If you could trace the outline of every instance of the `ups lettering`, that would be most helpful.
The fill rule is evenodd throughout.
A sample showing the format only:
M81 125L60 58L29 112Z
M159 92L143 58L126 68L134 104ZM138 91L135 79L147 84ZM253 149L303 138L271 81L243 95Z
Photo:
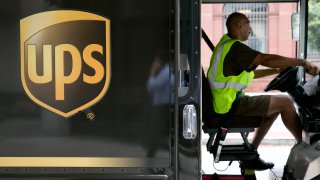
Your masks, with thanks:
M41 76L37 71L37 61L40 60L36 56L37 52L36 45L29 44L27 47L27 56L28 60L27 67L27 73L30 79L33 83L40 84L44 84L53 82L53 77L55 77L55 100L65 100L65 95L64 91L66 85L74 83L82 74L82 81L88 84L96 84L103 80L104 74L104 68L102 64L96 59L91 55L94 53L99 53L103 56L103 47L98 44L93 44L87 45L84 49L82 53L72 44L61 44L54 47L54 52L52 52L53 48L52 45L42 45L43 59L43 72ZM65 57L66 52L71 56L71 71L69 74L65 74ZM85 65L89 66L95 71L94 75L88 75L82 72L82 66ZM53 62L53 54L54 56L54 65ZM54 66L54 72L52 71Z

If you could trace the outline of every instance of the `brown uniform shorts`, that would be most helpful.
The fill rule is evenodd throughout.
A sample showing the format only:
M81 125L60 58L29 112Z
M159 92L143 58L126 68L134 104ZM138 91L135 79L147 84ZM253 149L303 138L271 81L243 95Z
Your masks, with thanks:
M266 117L267 115L268 110L270 102L270 95L266 95L248 96L246 95L241 97L238 107L235 113L236 115L247 116L259 116Z

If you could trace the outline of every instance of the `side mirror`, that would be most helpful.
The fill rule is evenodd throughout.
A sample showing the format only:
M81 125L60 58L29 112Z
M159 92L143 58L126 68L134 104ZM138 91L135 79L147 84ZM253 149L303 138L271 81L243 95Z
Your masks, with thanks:
M291 23L292 39L295 41L299 41L299 34L300 18L300 14L298 13L296 13L292 15L291 18Z

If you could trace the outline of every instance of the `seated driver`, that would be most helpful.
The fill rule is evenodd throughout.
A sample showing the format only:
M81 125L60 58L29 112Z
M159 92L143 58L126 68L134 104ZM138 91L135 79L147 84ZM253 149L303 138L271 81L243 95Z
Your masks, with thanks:
M293 100L288 95L273 95L247 96L243 94L243 90L249 85L252 79L277 73L278 69L254 70L260 65L266 66L272 68L282 68L294 66L301 66L305 68L307 73L311 75L317 75L318 68L305 60L280 56L271 54L266 54L253 50L241 42L247 40L251 30L250 26L250 22L247 17L243 14L235 12L228 17L226 23L228 33L224 35L219 42L213 53L207 75L210 85L214 100L213 104L215 113L224 115L231 112L236 115L251 116L262 116L263 118L260 126L256 131L252 143L254 149L257 150L262 140L279 114L284 124L298 142L302 140L302 127L298 116L295 109ZM274 164L271 162L266 162L259 157L254 159L240 162L240 166L248 169L263 170L273 168Z

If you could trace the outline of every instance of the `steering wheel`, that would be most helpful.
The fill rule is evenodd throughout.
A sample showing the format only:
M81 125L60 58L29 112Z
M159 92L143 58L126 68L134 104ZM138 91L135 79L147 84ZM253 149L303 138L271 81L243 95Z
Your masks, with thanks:
M297 85L299 81L298 76L298 67L296 66L292 66L294 67L288 67L286 68L269 83L264 90L266 92L272 90L280 90L281 92L285 92L293 88Z

